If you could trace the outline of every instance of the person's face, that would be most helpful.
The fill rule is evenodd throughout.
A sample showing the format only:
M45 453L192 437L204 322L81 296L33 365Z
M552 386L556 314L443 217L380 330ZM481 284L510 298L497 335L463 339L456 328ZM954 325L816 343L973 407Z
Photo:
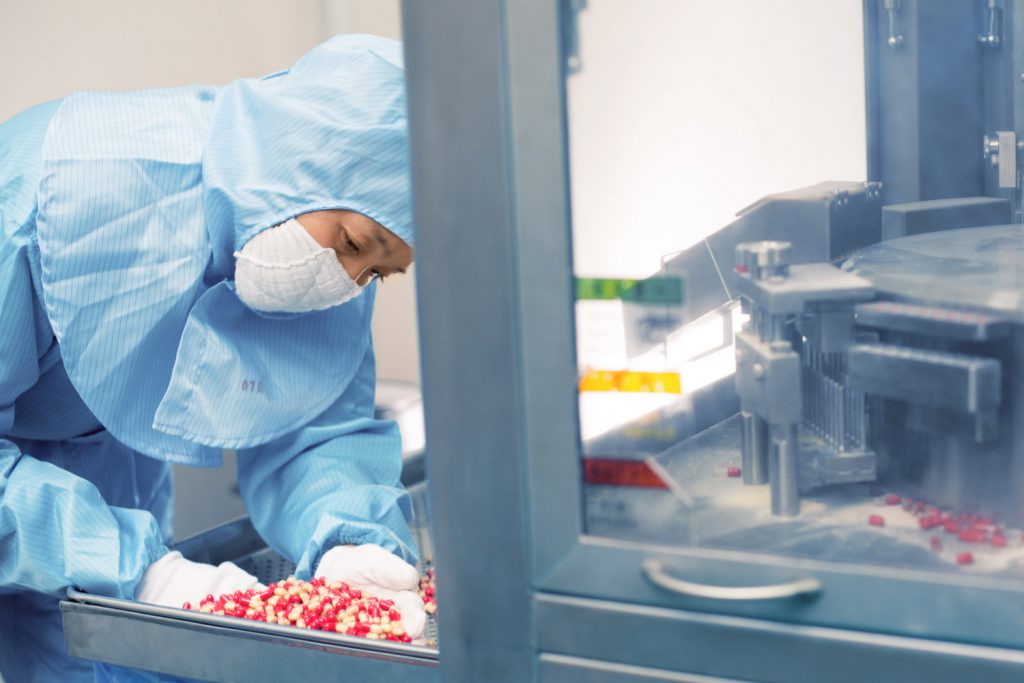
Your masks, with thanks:
M393 233L372 219L362 214L346 210L326 210L302 214L295 218L322 247L334 249L340 263L358 285L364 286L377 276L381 279L396 273L404 273L413 262L413 249Z

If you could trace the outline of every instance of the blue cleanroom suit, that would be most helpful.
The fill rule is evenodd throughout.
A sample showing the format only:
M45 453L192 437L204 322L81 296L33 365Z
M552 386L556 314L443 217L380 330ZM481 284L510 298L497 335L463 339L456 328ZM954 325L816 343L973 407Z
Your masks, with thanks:
M260 231L308 211L342 208L365 213L411 244L412 234L403 74L398 43L369 37L338 37L316 48L287 71L217 87L200 86L129 93L81 93L28 110L0 126L0 671L9 682L92 680L92 665L67 656L56 602L68 587L130 600L148 565L168 551L171 508L170 463L216 467L225 448L238 449L240 493L262 538L310 576L324 551L340 543L375 543L414 563L416 550L408 528L411 505L400 485L400 437L394 424L373 419L374 365L370 336L374 286L346 304L310 314L258 315L240 302L233 289L233 252Z

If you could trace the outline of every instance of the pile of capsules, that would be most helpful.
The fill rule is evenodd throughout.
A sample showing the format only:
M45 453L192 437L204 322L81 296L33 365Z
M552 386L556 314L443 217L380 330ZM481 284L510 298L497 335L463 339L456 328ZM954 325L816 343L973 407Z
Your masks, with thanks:
M419 595L424 603L424 608L427 613L432 615L436 613L437 607L435 593L435 584L434 569L431 567L426 570L426 575L420 577L419 588Z
M1008 543L1006 532L989 517L965 512L957 514L942 510L924 501L901 497L896 494L887 494L883 500L887 506L899 506L917 518L920 529L927 532L933 529L941 530L962 542L970 544L987 544L996 548L1006 548ZM963 551L956 554L957 564L966 565L974 562L973 552ZM885 520L881 515L869 515L868 523L874 526L884 526ZM930 542L931 548L936 552L941 552L943 547L942 540L938 537L931 537Z
M343 582L328 582L322 578L315 578L308 583L289 576L285 581L270 584L265 590L249 589L219 596L207 595L195 609L200 612L237 617L251 620L310 629L335 632L346 635L408 643L412 640L403 627L401 614L390 600L369 596ZM187 601L182 608L192 610L192 605ZM432 601L433 589L431 576L430 592ZM426 589L420 589L422 597Z

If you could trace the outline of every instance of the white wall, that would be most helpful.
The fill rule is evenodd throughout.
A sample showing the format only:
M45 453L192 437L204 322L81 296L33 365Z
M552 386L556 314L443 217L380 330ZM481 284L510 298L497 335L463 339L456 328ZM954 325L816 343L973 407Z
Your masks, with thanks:
M401 39L400 0L323 0L325 25L330 33L369 33L395 39Z
M643 278L658 270L663 256L687 247L732 221L735 213L765 195L811 185L824 180L863 180L866 176L865 126L861 0L729 0L590 0L578 20L581 71L568 80L569 126L575 272L582 276ZM577 359L581 368L663 370L680 373L685 393L734 372L734 354L728 349L691 362L665 347L633 358L627 352L632 323L620 301L587 302L577 305ZM679 400L675 395L585 392L580 396L581 434L585 440ZM704 332L722 334L721 323L690 329L675 339L689 353L712 346ZM686 287L701 288L705 283L691 282Z
M0 34L0 121L28 106L82 89L128 90L137 88L182 85L196 82L224 83L237 78L261 75L285 67L323 38L320 0L217 0L177 0L172 3L153 0L92 0L84 3L61 0L4 0Z
M579 19L582 72L569 80L570 135L576 269L581 274L642 278L658 268L661 256L688 246L731 221L733 214L766 194L810 185L823 180L864 180L866 176L862 11L861 0L734 0L714 3L707 0L591 0Z

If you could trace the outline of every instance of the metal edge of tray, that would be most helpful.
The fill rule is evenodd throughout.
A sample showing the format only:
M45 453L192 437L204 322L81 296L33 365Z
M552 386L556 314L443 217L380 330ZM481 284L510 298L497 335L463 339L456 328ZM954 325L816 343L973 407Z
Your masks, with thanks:
M381 641L297 628L89 594L69 588L66 601L60 603L68 652L75 656L156 671L154 660L145 651L129 657L127 643L141 641L158 644L166 651L174 641L181 646L200 632L203 637L186 649L175 647L174 652L208 651L207 640L218 642L212 652L233 652L239 639L258 640L266 644L318 652L319 667L337 665L337 655L354 657L362 662L390 663L388 671L397 666L434 670L438 666L439 652L437 648ZM271 551L259 537L248 517L243 516L184 539L173 546L191 559L216 564L226 561L241 563ZM414 529L426 557L430 553L424 483L409 487L419 519ZM194 666L176 664L161 673L198 677ZM104 634L98 643L92 636L98 630ZM437 627L428 622L428 638ZM346 672L353 673L351 664L345 663ZM331 657L329 661L322 661L322 654ZM265 680L248 676L243 680ZM283 649L281 655L296 651ZM277 681L279 677L271 676L265 679Z
M74 648L69 637L69 651L74 656L193 679L229 682L253 682L316 679L334 680L341 674L346 680L379 681L403 680L418 683L438 683L439 675L437 658L413 656L424 648L406 646L411 652L407 654L393 651L402 648L375 648L346 637L312 639L298 637L283 626L263 632L238 628L236 624L224 625L196 621L69 601L61 602L66 634L73 634Z
M73 590L68 590L68 601L62 601L61 608L66 613L65 605L75 604L101 608L109 614L121 614L131 619L136 615L163 618L183 625L192 624L202 627L217 627L224 631L242 631L273 636L288 640L333 645L350 650L419 659L428 662L437 662L439 650L423 646L385 641L375 641L364 638L262 622L126 600L83 593Z

